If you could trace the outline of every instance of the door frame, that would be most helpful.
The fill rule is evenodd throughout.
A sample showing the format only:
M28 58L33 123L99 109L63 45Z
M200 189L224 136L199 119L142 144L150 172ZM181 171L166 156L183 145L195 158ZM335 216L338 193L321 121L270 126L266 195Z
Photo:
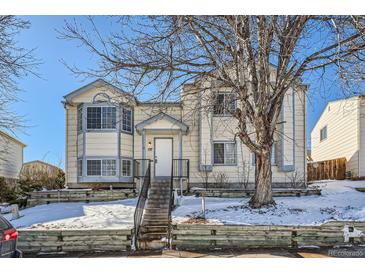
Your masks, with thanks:
M169 179L170 179L171 175L167 176L156 176L156 165L155 161L156 151L156 139L171 139L171 170L172 168L173 161L174 149L174 142L173 137L154 137L154 151L153 155L154 171L154 179L158 180Z

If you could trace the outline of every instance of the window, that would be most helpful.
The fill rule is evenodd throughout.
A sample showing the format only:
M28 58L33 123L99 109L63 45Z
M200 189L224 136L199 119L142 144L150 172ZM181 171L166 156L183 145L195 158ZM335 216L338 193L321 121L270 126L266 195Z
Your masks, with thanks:
M327 126L323 127L320 131L320 141L327 139Z
M122 129L123 131L132 132L132 111L129 109L123 108L122 111Z
M214 114L217 115L228 115L233 113L236 109L236 99L234 94L226 93L219 93L221 94L217 94L215 101L214 110Z
M114 107L88 107L87 110L87 129L115 129L116 127L116 108Z
M78 131L82 131L82 106L79 106L77 112L77 129Z
M101 174L101 160L87 160L87 175L90 176L100 176Z
M112 159L107 159L105 160L87 160L87 175L90 176L116 176L116 160Z
M77 162L77 172L78 176L82 176L82 159L79 159Z
M132 163L131 165L131 160L122 160L122 176L125 177L130 177L132 172L131 171Z
M116 176L116 160L102 160L102 176Z
M235 164L236 164L236 144L234 143L214 143L214 164L230 165Z

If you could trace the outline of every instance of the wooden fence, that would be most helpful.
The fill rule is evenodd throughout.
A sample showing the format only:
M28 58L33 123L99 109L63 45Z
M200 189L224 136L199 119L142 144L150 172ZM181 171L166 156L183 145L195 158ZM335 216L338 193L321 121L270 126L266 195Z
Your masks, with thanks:
M337 158L337 159L315 162L308 163L307 166L308 181L324 180L328 179L341 180L345 179L346 167L346 158Z
M272 225L231 225L209 224L177 224L173 225L172 234L172 248L182 250L217 249L235 249L258 248L297 248L310 246L327 247L354 244L365 244L365 222L343 221L332 221L321 225L315 226L288 226L280 225L276 226Z

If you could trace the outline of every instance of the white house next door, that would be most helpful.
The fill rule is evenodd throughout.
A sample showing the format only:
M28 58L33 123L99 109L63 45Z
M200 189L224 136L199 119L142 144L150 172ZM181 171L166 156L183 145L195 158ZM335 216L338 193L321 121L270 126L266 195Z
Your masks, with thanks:
M173 148L173 139L171 138L155 138L155 153L154 157L155 171L155 177L158 178L170 177L171 175L172 162Z

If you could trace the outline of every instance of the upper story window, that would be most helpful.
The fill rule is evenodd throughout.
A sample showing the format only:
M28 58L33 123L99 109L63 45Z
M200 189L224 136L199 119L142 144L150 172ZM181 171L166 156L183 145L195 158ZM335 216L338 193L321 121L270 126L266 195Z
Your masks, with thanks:
M327 139L327 126L325 126L321 129L320 130L320 141Z
M132 132L132 112L131 110L126 108L122 108L122 130L128 132Z
M232 142L215 142L214 145L214 164L223 165L231 165L236 164L236 144Z
M235 94L227 93L218 93L215 98L214 111L213 111L215 115L229 115L236 111L236 98Z
M114 107L87 107L87 129L115 129L116 127L116 108Z

